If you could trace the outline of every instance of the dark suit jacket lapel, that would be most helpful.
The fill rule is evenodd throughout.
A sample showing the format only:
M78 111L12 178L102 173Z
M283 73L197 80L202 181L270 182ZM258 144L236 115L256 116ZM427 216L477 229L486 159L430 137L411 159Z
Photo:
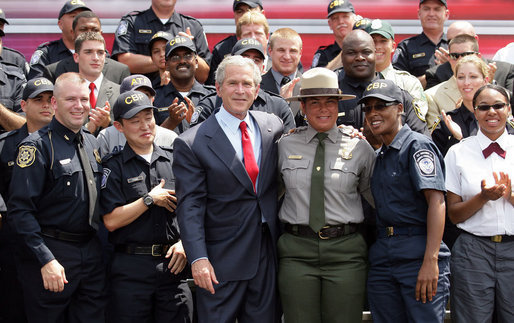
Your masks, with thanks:
M244 187L251 192L253 192L253 185L245 169L243 164L236 154L235 150L219 124L214 113L204 122L204 127L206 127L205 136L209 138L208 145L213 152L227 167Z
M273 138L272 129L267 125L266 118L265 114L258 113L254 113L254 111L248 111L255 120L259 128L261 136L261 153L260 160L259 173L258 177L259 181L258 191L260 192L260 188L264 187L266 185L261 181L267 178L267 172L269 171L269 167L276 167L276 165L269 165L269 157L270 150L273 145Z
M269 71L262 76L261 87L261 89L272 92L276 94L279 94L279 89L277 88L275 80L270 69Z

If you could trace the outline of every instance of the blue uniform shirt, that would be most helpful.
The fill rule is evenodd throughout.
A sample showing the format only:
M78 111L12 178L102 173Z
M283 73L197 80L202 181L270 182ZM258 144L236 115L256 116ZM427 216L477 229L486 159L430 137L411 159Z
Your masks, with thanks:
M412 226L426 226L426 222L428 206L422 190L427 189L432 189L445 192L444 161L443 157L433 142L424 135L412 131L408 125L404 125L389 146L383 146L378 154L371 182L371 186L377 212L377 227L381 228L389 226L407 227Z

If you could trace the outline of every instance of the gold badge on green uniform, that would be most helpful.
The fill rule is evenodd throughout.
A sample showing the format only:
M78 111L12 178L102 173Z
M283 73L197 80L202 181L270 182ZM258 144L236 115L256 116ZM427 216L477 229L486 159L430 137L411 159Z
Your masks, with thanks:
M17 157L16 162L19 167L24 168L32 165L35 160L35 156L36 148L32 146L22 146L19 148L19 152Z
M346 150L346 149L342 151L341 156L342 158L346 160L350 160L353 156L352 157L352 152L350 150Z
M95 158L98 164L101 164L101 158L97 149L95 149L93 150Z

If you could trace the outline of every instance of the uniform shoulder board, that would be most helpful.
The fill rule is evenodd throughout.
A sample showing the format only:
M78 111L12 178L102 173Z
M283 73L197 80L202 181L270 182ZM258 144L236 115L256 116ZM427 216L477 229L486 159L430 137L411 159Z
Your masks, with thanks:
M17 133L18 131L18 129L11 131L0 134L0 141L1 141Z
M56 41L57 40L52 40L54 41L47 41L40 44L37 48L38 49L40 49L46 47L52 43Z
M144 12L145 11L135 10L133 11L132 11L123 16L122 19L126 17L135 16L136 16Z
M7 47L4 46L3 49L3 51L9 51L17 54L23 57L24 60L25 58L25 57L22 53L17 50L13 48Z
M300 127L295 128L288 130L290 131L282 136L283 137L288 136L295 133L300 133L308 129L308 126L302 126Z
M118 150L114 152L112 152L104 156L101 161L103 162L101 163L103 163L109 160L113 157L121 153L124 150Z
M179 13L180 17L181 15L182 17L190 20L194 20L200 23L201 24L199 20L196 18L192 16L186 15Z
M332 45L321 45L323 46L319 46L316 52L317 54L317 52L325 50L331 46Z

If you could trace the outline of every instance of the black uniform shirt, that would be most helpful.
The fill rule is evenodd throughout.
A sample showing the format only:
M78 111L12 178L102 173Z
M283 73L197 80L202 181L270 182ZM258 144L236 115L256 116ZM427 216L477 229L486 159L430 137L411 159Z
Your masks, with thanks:
M337 43L338 42L333 42L335 43L327 46L320 46L314 55L312 62L311 68L318 67L323 67L327 66L329 62L333 60L341 51L341 49Z
M113 47L112 54L113 58L119 54L124 53L132 53L150 56L148 44L153 35L159 31L165 31L175 36L180 32L186 32L187 27L190 28L194 43L198 54L209 64L211 55L208 46L206 37L201 23L196 19L192 17L180 14L175 11L169 20L164 25L161 21L155 14L151 7L144 11L134 11L122 18L116 32Z
M61 37L61 39L43 43L36 50L33 54L30 61L30 70L28 79L43 76L45 71L45 66L59 61L63 59L74 55L72 53L68 48L67 49Z
M217 43L213 49L212 54L210 65L210 69L208 78L205 84L211 85L215 85L215 71L219 65L227 55L231 55L231 52L238 40L236 35L231 35Z
M128 143L121 152L105 156L104 161L104 176L102 180L102 191L101 200L102 214L110 213L117 207L129 204L142 197L154 187L159 184L161 179L165 180L164 188L175 190L175 178L172 171L173 156L171 147L161 147L154 145L150 163L133 151ZM175 212L171 213L165 208L153 205L146 211L130 224L109 233L109 241L114 244L127 244L131 243L144 244L171 244L179 241L179 231Z
M85 149L96 180L97 189L99 193L102 173L96 138L82 129L76 134L57 121L55 117L49 125L30 135L21 142L15 162L10 187L10 198L8 202L8 220L10 225L41 264L44 265L54 258L52 253L46 246L40 232L42 227L49 227L72 233L88 233L93 232L93 228L89 225L89 199L83 170L77 148L77 136L82 135Z
M448 42L444 33L438 44L434 44L423 32L421 34L408 38L400 42L393 57L393 68L406 71L417 77L424 75L425 73L430 67L435 65L435 52L440 46L448 50Z
M30 68L23 54L16 50L3 46L1 52L0 59L0 63L4 63L9 64L16 66L21 70L25 77L28 77L29 70Z

